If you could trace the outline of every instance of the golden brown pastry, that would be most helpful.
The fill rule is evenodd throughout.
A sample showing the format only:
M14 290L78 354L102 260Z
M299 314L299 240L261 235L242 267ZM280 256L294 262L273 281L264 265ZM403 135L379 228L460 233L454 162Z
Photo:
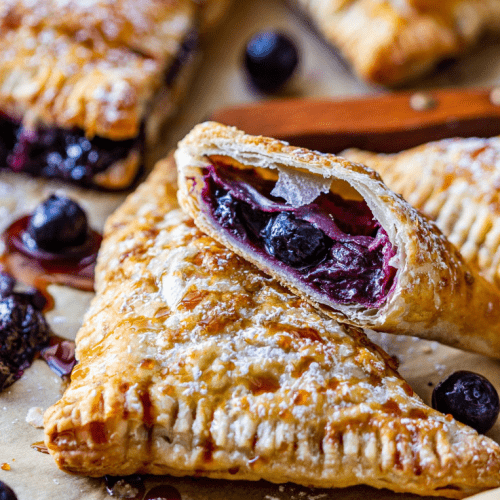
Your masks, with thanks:
M500 198L499 194L500 178L500 139L496 137L487 139L471 138L465 139L459 138L443 140L426 144L401 153L388 155L371 153L353 149L340 154L353 161L357 161L367 164L379 173L390 188L399 193L412 205L434 220L439 227L452 243L459 249L466 261L478 268L483 276L500 287Z
M337 46L358 75L367 81L387 85L395 85L420 75L434 67L439 61L460 55L473 45L487 31L498 32L500 25L500 0L310 0L288 0L291 4L297 6L308 15L328 41Z
M173 165L167 161L159 163L151 176L108 221L97 270L97 293L76 340L78 362L63 398L45 413L46 446L64 471L92 476L147 473L286 482L323 487L342 487L362 483L398 491L455 498L500 485L500 447L492 440L426 406L396 372L392 359L369 341L361 330L331 320L198 230L176 206Z
M274 139L246 135L235 128L208 122L197 126L181 141L175 154L179 173L179 198L182 207L202 230L280 281L284 285L338 321L380 331L417 336L500 358L500 299L498 290L469 266L433 223L421 215L399 196L390 191L373 169L337 157L290 146Z
M211 0L204 2L189 0L149 0L143 1L121 0L114 2L103 0L78 1L74 0L7 0L0 4L0 126L2 130L0 141L0 167L111 189L122 189L130 185L138 173L146 145L153 143L161 123L173 113L191 67L201 24L207 15L212 25L228 4L229 0Z

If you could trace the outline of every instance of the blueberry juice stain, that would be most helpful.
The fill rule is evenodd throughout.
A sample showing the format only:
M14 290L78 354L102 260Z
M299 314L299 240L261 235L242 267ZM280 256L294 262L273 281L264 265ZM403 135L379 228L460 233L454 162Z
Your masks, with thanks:
M53 299L47 291L48 285L53 284L63 285L85 291L93 291L94 273L97 255L102 239L101 235L87 226L86 218L82 221L83 217L80 211L68 209L66 205L73 205L68 202L59 202L62 198L54 195L36 208L33 214L20 218L10 225L3 235L7 251L0 259L0 266L17 280L42 291L48 301L45 310L50 310L53 306ZM52 213L58 210L63 212L62 216Z
M42 312L53 308L54 301L48 290L49 284L58 284L93 292L94 271L97 254L102 238L97 232L88 227L85 213L74 201L62 196L52 195L35 209L34 213L21 218L12 223L4 233L5 253L0 258L0 391L12 384L32 362L35 357L42 357L56 374L67 380L76 362L74 342L58 337L52 333ZM21 293L13 292L17 281L31 287L29 291Z

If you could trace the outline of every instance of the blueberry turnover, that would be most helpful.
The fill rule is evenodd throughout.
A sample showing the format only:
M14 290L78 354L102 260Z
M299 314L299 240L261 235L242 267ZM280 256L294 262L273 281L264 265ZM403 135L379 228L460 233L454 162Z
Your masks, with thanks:
M329 42L338 47L357 75L370 82L386 85L397 85L428 72L442 60L457 57L478 42L486 32L498 33L500 12L498 0L487 1L473 0L400 0L396 1L362 0L287 0L306 14Z
M177 208L174 168L168 161L157 165L150 178L108 219L96 274L97 294L77 336L77 363L64 396L45 413L45 444L59 467L68 472L98 477L149 473L245 480L263 479L276 483L292 482L309 486L337 488L360 484L429 496L459 498L500 485L500 445L472 429L425 405L395 370L394 360L368 340L362 330L333 321L204 233Z
M376 173L363 165L351 163L341 158L294 147L273 139L249 136L233 128L213 123L197 125L179 145L175 155L179 172L179 197L182 207L202 230L246 259L334 318L354 325L392 333L414 335L500 358L500 297L497 289L469 267L433 223L422 216L400 197L388 189Z
M130 0L109 1L43 0L36 2L26 0L2 1L0 13L0 167L37 176L62 179L84 185L116 190L128 187L136 177L143 160L144 149L155 141L160 124L173 113L190 66L201 25L204 21L215 22L226 6L228 0L208 0L204 2L147 0L138 2Z

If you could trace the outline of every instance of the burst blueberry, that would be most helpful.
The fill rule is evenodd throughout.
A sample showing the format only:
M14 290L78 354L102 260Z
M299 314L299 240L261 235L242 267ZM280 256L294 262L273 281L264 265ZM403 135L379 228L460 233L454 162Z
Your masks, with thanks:
M481 433L485 433L494 425L500 410L499 396L495 388L485 377L470 371L457 371L435 386L432 396L432 407L443 413L450 414L457 420L475 429Z
M255 86L260 90L264 92L271 93L278 91L294 73L299 61L298 51L294 42L287 36L281 33L274 31L265 31L255 34L246 46L245 57L245 66L250 79Z

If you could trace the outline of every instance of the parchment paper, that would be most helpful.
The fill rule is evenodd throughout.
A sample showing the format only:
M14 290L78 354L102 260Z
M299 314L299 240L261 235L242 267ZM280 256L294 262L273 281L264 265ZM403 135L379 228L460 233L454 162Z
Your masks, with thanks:
M302 66L284 95L296 97L320 97L382 92L381 88L371 87L357 80L340 58L279 0L237 0L228 19L209 43L199 72L180 114L164 131L164 138L156 151L149 155L148 166L164 154L198 122L203 120L218 107L251 101L264 98L248 88L241 63L245 42L256 31L266 28L278 28L288 32L299 42ZM10 464L10 471L0 470L0 479L12 487L20 500L41 500L108 499L103 481L67 475L56 468L51 457L34 451L29 445L43 439L43 431L28 424L25 420L29 407L40 407L45 409L59 398L62 390L61 380L41 361L35 361L20 380L0 395L0 463ZM456 369L468 369L484 374L500 390L500 362L415 339L373 334L373 339L401 360L400 371L420 396L429 404L433 385ZM232 482L189 478L181 479L163 477L147 480L147 487L158 483L174 485L185 500L348 500L360 499L414 500L420 497L361 487L338 490L312 490L288 484L280 486L267 483ZM91 225L96 229L102 229L105 219L123 200L124 194L99 193L73 188L59 183L36 180L3 172L0 176L0 232L16 217L30 212L37 203L56 190L61 190L80 201L89 215ZM500 46L492 42L486 42L459 62L450 64L412 87L421 89L440 86L493 85L500 82ZM69 339L74 339L92 294L53 285L50 289L56 301L55 309L47 315L54 332ZM487 434L495 440L500 441L500 422Z

